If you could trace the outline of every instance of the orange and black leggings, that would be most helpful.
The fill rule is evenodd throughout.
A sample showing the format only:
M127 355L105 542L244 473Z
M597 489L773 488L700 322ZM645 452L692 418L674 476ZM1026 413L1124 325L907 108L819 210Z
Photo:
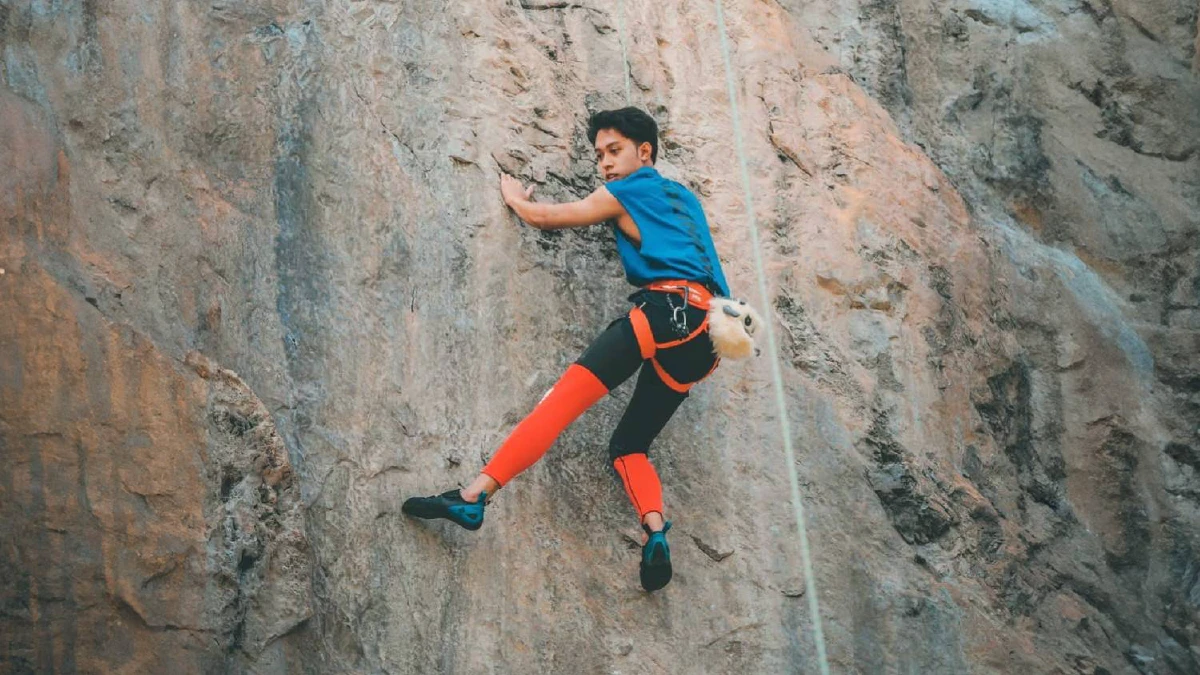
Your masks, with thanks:
M649 447L687 396L686 388L706 377L717 364L707 330L681 344L657 351L654 358L673 383L666 383L651 360L644 359L629 315L611 322L502 444L483 471L503 486L542 457L562 431L589 407L640 369L632 397L609 442L609 456L640 519L650 512L662 513L662 487L648 456ZM686 304L679 295L641 289L629 298L643 309L656 343L668 343L685 337L703 323L705 310Z

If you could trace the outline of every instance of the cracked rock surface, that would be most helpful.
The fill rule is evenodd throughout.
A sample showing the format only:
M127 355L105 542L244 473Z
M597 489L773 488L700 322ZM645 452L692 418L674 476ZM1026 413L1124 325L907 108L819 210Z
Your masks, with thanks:
M639 529L606 459L606 441L630 394L622 387L572 425L542 462L499 494L476 534L402 517L402 499L465 483L565 367L627 304L610 228L541 233L516 222L499 201L497 171L513 172L549 201L579 198L599 185L584 132L588 112L623 105L622 23L633 99L661 123L660 169L702 197L733 290L774 319L831 667L837 673L1192 673L1200 671L1200 112L1196 0L839 0L725 2L770 297L758 298L713 7L699 2L614 3L495 1L471 3L245 0L185 3L0 0L0 567L0 672L613 673L812 672L816 658L768 363L726 364L695 391L650 451L665 485L676 577L652 596L637 587Z

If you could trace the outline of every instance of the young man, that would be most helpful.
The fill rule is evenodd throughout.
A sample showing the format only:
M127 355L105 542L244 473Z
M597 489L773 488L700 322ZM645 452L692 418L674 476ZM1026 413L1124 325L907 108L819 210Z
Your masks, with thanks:
M706 377L717 365L708 331L707 311L712 295L730 296L701 204L685 186L662 177L654 168L658 147L656 122L646 112L630 107L595 114L589 122L588 137L594 145L598 168L607 184L579 202L548 205L531 201L532 191L507 174L501 176L501 196L523 221L540 229L560 229L614 221L617 247L628 281L641 288L629 297L636 307L604 330L515 429L469 487L426 498L410 498L403 504L403 512L421 518L446 518L472 531L481 527L487 498L541 458L562 431L595 402L640 370L634 392L609 444L610 459L647 533L640 568L641 584L650 592L667 585L672 573L666 533L671 524L664 520L661 483L647 456L649 446L688 394L690 387Z

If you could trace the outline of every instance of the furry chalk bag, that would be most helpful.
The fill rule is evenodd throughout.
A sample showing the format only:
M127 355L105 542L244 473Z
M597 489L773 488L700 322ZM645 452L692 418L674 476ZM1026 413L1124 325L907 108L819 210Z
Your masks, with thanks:
M759 313L744 300L720 297L713 297L708 313L709 331L715 354L722 359L742 359L758 354L760 350L755 346L754 337L761 322Z

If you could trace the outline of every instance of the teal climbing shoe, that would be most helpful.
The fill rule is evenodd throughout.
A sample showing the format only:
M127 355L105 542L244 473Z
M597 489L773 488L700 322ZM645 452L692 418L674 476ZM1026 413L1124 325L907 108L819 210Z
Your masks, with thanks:
M468 530L478 530L483 524L487 493L482 493L476 502L466 502L457 488L438 495L427 497L416 497L407 499L402 506L402 512L411 516L426 519L443 518L455 523Z
M649 537L642 550L642 559L640 565L640 576L642 587L647 591L656 591L666 586L672 578L672 567L670 559L670 551L665 536L671 527L671 523L667 521L662 531L652 533L649 527L643 524L643 528Z

